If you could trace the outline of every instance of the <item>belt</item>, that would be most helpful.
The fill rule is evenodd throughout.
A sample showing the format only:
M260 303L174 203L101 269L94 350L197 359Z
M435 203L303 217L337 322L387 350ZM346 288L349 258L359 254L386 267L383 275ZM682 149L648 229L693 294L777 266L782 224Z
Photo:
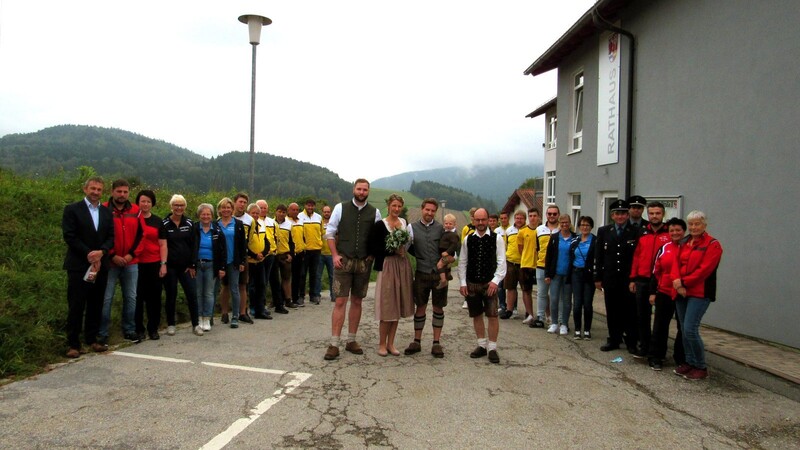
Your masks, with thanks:
M209 262L213 262L213 260L209 259L201 259L198 261L206 263Z

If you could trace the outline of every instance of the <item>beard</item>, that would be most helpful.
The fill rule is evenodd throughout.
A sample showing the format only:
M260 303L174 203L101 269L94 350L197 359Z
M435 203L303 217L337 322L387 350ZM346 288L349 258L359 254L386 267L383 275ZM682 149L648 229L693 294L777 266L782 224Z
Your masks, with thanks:
M357 202L362 203L366 201L368 197L368 194L362 194L364 195L354 193L354 198L355 198Z

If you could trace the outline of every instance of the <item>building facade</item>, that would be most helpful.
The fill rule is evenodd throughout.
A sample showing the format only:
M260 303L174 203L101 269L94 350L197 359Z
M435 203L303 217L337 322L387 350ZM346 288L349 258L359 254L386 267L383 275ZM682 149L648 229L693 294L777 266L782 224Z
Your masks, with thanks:
M709 309L703 321L712 326L800 349L800 329L794 322L800 315L800 287L797 282L791 226L800 216L791 200L800 197L798 176L800 131L795 114L799 111L800 79L794 73L800 57L800 8L794 0L774 0L767 3L744 0L712 1L668 0L600 0L524 72L534 76L555 69L559 71L555 105L535 110L530 116L545 114L546 134L555 129L554 150L545 142L545 197L562 207L595 217L596 227L608 222L607 204L635 193L667 204L667 217L684 216L695 208L709 215L708 232L722 242L724 253L718 276L718 299Z

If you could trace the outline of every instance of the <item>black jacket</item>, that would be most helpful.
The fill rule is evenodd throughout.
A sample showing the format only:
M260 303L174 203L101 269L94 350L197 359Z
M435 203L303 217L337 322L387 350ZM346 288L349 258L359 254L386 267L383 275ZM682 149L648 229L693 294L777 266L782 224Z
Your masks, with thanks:
M238 266L246 264L247 248L247 239L244 224L240 219L233 217L234 225L234 246L233 259L232 263L234 266ZM221 228L222 227L221 220L218 220L214 222L220 230L223 235Z
M91 215L84 199L68 205L64 209L62 220L62 227L63 237L68 247L64 262L63 269L70 271L86 271L89 267L87 256L92 251L101 250L105 253L101 265L107 269L109 262L108 253L114 246L114 232L113 219L110 211L101 205L98 209L99 213L98 230L95 229Z
M627 222L620 237L616 233L615 224L607 225L599 228L597 234L594 265L594 280L606 283L629 282L632 262L639 231Z

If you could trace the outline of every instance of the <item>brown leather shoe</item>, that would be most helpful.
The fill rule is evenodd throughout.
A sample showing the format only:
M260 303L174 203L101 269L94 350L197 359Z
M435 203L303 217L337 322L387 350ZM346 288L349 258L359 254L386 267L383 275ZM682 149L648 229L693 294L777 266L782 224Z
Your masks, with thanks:
M99 353L106 352L109 348L107 344L103 344L95 342L95 343L91 344L91 347L92 351Z
M436 358L443 358L444 356L443 348L440 344L436 343L438 344L433 344L431 350L431 354Z
M324 360L334 360L338 358L339 356L339 348L335 346L331 345L329 345L326 352L324 356Z
M414 341L409 344L409 345L404 351L405 356L406 355L411 355L417 353L421 351L421 346L419 342Z
M345 350L346 350L351 353L359 355L363 354L363 350L360 346L356 341L353 341L346 343Z
M66 357L71 359L78 358L80 355L80 350L74 348L70 348L66 354Z

